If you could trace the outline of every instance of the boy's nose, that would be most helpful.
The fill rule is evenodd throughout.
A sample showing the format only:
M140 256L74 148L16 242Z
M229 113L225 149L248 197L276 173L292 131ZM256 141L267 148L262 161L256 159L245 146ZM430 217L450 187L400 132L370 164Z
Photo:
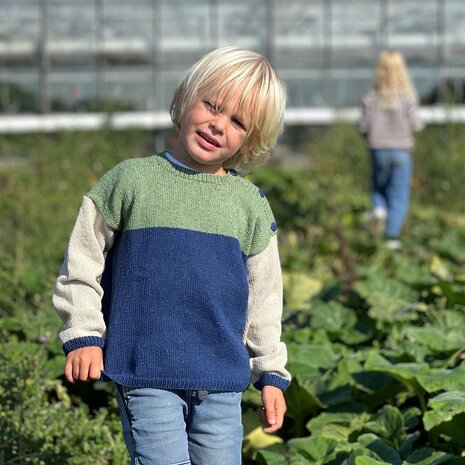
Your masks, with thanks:
M218 114L220 115L216 115L214 119L210 123L213 129L221 133L225 130L226 120L225 115L224 115Z

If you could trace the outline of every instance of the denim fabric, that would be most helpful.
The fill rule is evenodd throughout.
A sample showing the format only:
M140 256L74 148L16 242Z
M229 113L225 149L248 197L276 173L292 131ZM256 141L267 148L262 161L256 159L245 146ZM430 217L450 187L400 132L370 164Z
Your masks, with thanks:
M241 420L241 392L215 392L172 390L164 390L152 388L128 388L117 384L117 397L121 412L124 438L131 458L131 465L240 465L243 430Z
M387 220L384 233L387 238L395 238L399 236L401 232L409 206L410 194L410 184L413 167L411 156L409 152L403 149L375 149L371 151L372 173L372 201L373 209L385 209L387 212Z

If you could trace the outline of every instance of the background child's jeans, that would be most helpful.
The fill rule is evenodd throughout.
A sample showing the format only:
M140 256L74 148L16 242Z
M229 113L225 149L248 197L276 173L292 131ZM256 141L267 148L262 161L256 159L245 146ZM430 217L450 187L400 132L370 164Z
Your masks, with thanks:
M387 220L385 232L385 236L389 238L395 238L400 235L408 209L410 196L410 185L413 167L410 153L402 149L376 149L371 151L372 173L372 199L373 209L379 208L387 210Z
M211 392L204 398L205 391L162 390L151 388L128 388L117 384L117 397L121 412L124 438L131 457L131 465L183 465L187 464L200 465L240 465L243 430L241 420L241 392Z

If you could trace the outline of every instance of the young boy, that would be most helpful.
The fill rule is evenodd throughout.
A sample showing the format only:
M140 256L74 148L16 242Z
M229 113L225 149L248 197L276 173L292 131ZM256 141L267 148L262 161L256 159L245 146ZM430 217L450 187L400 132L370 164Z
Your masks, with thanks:
M251 382L261 391L264 408L261 415L267 433L281 428L286 407L283 392L291 381L285 366L287 357L285 345L281 342L282 284L274 218L263 191L238 176L233 167L262 162L282 131L286 91L266 59L254 52L228 47L207 54L189 70L173 95L171 117L179 133L179 141L172 151L145 158L127 160L115 166L85 195L54 291L53 304L66 325L60 335L67 355L65 374L69 382L109 379L116 383L125 439L133 464L154 464L239 465L241 461L241 394Z

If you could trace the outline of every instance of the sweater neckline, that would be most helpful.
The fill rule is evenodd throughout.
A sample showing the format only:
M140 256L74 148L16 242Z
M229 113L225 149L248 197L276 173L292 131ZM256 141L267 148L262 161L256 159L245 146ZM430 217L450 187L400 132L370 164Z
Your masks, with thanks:
M184 167L173 163L166 157L165 152L161 152L154 155L153 158L162 169L178 177L191 181L216 184L220 185L223 184L229 184L236 181L238 177L236 170L228 170L227 174L224 176L201 172Z

